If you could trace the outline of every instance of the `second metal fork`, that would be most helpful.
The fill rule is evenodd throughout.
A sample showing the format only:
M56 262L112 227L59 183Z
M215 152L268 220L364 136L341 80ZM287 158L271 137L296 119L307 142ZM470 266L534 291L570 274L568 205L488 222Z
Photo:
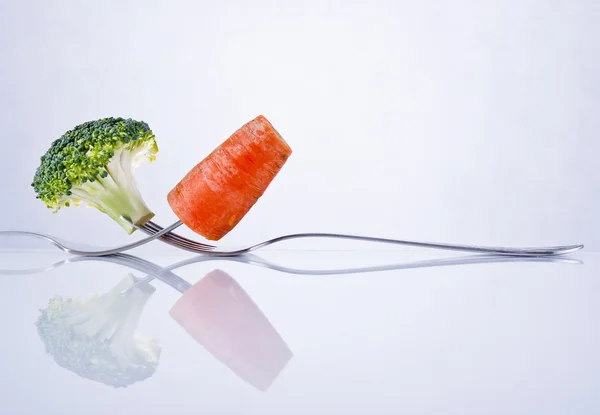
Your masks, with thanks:
M287 240L306 238L328 238L354 240L383 243L426 248L501 255L537 257L562 255L574 252L583 248L582 244L561 246L521 248L479 246L399 240L353 235L330 233L302 233L285 235L262 242L254 245L239 249L224 250L211 245L200 243L184 237L171 231L157 238L168 244L191 252L216 256L235 256L250 252L273 244ZM140 226L134 224L129 221L136 228L149 235L154 235L164 229L153 222ZM172 228L181 225L181 220L168 227Z

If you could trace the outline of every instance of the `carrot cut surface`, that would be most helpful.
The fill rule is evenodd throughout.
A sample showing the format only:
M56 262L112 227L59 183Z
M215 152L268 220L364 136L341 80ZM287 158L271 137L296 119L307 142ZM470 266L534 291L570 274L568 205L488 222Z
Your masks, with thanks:
M244 125L191 170L169 193L167 198L169 205L182 222L195 232L210 240L219 240L234 228L264 193L274 178L279 172L293 151L281 136L264 116L260 115Z

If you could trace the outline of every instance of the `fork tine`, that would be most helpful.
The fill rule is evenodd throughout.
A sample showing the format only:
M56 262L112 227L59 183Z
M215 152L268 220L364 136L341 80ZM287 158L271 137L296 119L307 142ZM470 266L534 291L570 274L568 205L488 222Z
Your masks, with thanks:
M201 244L195 244L182 242L177 240L173 238L166 237L164 238L159 238L160 240L169 245L188 251L195 253L203 253L208 252L213 248L205 247ZM149 227L137 225L136 228L142 231L147 234L151 235L157 232Z
M146 233L150 232L154 233L160 231L161 226L150 221L143 225L138 225L138 228L146 231ZM166 234L162 236L165 238L169 237L168 238L174 241L182 241L183 238L178 235L168 235Z
M182 241L175 238L166 237L164 240L165 243L178 247L184 248L189 250L202 252L207 251L213 249L202 244ZM152 233L156 231L152 231L148 233Z
M200 248L207 249L216 248L212 245L205 244L191 240L175 233L168 233L163 236L169 239L175 242L175 241L184 245ZM159 232L163 229L161 226L151 221L145 224L155 232Z
M216 247L210 245L204 244L197 242L191 240L176 234L168 233L159 238L164 242L173 246L193 252L198 253L207 252ZM151 235L161 231L163 228L159 225L150 221L143 225L136 225L132 223L133 226L147 234Z
M192 246L196 244L186 243L176 236L171 236L163 235L162 239L174 244L178 246ZM159 231L160 227L156 226L152 226L151 224L146 224L144 225L137 225L138 229L142 230L147 234L153 234ZM199 243L200 247L202 247Z

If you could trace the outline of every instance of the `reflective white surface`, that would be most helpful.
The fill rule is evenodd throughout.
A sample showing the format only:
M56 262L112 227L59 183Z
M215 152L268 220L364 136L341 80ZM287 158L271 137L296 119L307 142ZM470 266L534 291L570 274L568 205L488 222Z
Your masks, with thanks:
M58 366L45 351L34 324L40 311L55 294L67 297L106 293L130 272L140 278L146 274L126 265L137 258L126 256L125 265L96 260L63 263L52 270L30 274L5 271L42 268L69 258L58 252L26 249L24 242L15 250L6 241L0 255L0 293L0 326L4 330L0 350L1 413L12 414L52 413L73 414L141 413L222 414L545 414L597 414L600 410L600 337L597 332L597 318L600 313L600 254L584 251L556 262L525 260L456 261L457 255L412 250L268 251L249 263L223 259L202 260L174 270L169 283L180 277L201 290L188 300L202 333L192 337L168 312L185 295L158 279L140 318L139 332L157 339L162 349L158 368L152 377L120 390L78 376ZM139 255L164 268L191 256L167 251L161 255ZM261 391L260 375L270 371L274 381ZM214 272L224 278L226 290L209 281ZM289 270L332 271L330 275L306 275ZM357 273L340 273L364 267L379 267ZM264 268L265 261L286 271ZM272 368L283 368L278 375Z
M600 249L598 135L598 1L547 2L542 0L314 2L129 0L105 2L5 0L0 3L0 121L1 125L0 182L5 201L0 209L0 230L14 229L48 233L70 240L111 247L131 241L109 218L91 209L71 208L54 215L36 198L30 184L40 158L53 140L78 123L111 115L147 120L157 136L160 151L156 162L136 170L140 191L164 227L175 220L165 196L185 173L243 123L263 112L295 150L285 167L242 223L222 241L225 246L250 244L291 232L340 232L382 237L481 245L528 246L584 243L594 250ZM183 294L159 280L140 317L139 331L159 340L162 350L155 375L122 390L82 378L58 366L46 352L33 324L50 298L106 293L131 272L139 278L145 274L121 264L100 261L70 262L44 272L0 274L0 414L399 414L600 414L599 254L587 250L572 256L585 263L524 261L415 263L447 254L316 241L259 254L279 265L279 271L256 264L223 260L195 262L172 272L194 285L210 272L218 269L232 279L230 295L209 308L227 307L218 320L199 303L203 331L192 336L168 314ZM57 252L23 251L41 246L0 244L0 269L44 268L68 258ZM131 252L163 267L190 258L163 244L152 244ZM290 268L316 270L374 266L379 269L356 273L326 272L316 276L290 272ZM236 332L236 321L269 333L254 343L252 331ZM256 360L266 349L279 359Z

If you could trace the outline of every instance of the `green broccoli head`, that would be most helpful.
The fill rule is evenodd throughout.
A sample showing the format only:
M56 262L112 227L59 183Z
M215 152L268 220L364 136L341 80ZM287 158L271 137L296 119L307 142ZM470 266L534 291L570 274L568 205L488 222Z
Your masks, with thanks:
M139 318L147 301L155 290L149 283L140 283L134 286L135 278L130 274L108 293L85 300L80 298L72 299L64 299L58 296L51 299L36 321L38 333L45 345L46 352L50 354L58 365L84 378L100 382L117 388L124 387L151 377L155 372L158 365L161 349L155 340L143 338L135 332Z
M39 199L56 212L61 208L84 203L107 214L116 221L130 234L136 229L120 217L122 216L137 224L142 224L151 219L154 215L145 204L137 188L133 170L144 159L151 161L155 160L158 149L154 134L145 122L119 118L106 118L88 122L77 126L53 142L50 148L41 158L41 163L35 174L32 185Z

